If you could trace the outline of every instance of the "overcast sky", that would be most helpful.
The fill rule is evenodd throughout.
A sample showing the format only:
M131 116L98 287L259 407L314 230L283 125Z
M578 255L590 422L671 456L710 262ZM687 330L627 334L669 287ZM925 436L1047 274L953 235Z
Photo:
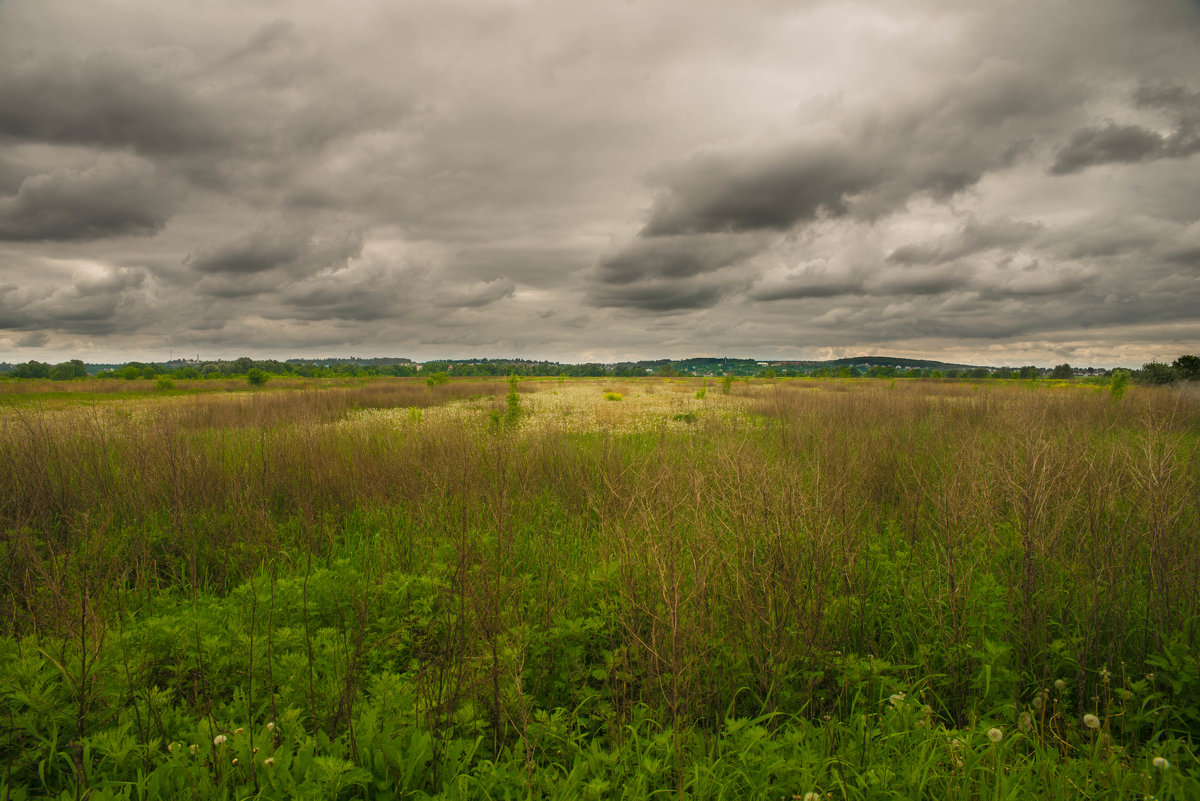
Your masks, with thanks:
M433 357L518 356L574 361L697 355L820 358L877 353L989 364L1129 365L1200 351L1200 4L1192 0L894 0L890 2L502 0L0 0L0 361L371 355Z

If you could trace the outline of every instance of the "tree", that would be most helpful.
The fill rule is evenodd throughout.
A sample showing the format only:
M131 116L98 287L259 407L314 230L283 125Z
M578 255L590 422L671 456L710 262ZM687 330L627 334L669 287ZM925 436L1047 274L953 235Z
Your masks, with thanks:
M1175 371L1171 366L1164 363L1156 362L1150 362L1144 364L1138 376L1142 383L1154 385L1164 385L1173 383L1178 377Z
M263 370L256 368L251 368L246 373L247 382L252 386L260 386L266 383L269 377L269 375Z
M1029 365L1020 367L1017 371L1017 377L1021 379L1035 379L1039 377L1039 371L1036 366Z
M1194 355L1180 355L1171 365L1181 379L1189 381L1200 381L1200 356Z
M1054 367L1050 377L1053 379L1060 380L1073 378L1074 374L1072 367L1067 362Z

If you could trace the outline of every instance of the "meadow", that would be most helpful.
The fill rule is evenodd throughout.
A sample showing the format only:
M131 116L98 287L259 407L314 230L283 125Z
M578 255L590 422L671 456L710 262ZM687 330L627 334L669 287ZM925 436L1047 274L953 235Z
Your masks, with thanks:
M804 799L1200 798L1200 394L1191 387L1135 387L1116 398L1104 386L1051 381L583 379L494 381L382 379L239 382L122 382L121 392L90 392L96 382L10 382L0 400L0 799L293 798Z

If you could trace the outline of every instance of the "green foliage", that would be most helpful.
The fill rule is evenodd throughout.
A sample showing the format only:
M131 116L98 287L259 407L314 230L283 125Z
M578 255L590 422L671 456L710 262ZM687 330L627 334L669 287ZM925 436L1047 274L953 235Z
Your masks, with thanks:
M1020 379L1036 379L1039 377L1040 373L1036 366L1028 365L1017 368L1016 377Z
M518 390L518 383L519 379L515 374L508 377L508 391L506 397L505 423L508 425L515 425L519 420L521 416L520 398Z
M434 372L426 377L426 385L430 388L445 384L449 381L447 373L443 372Z
M13 426L0 445L6 465L0 579L6 614L0 644L0 797L369 798L805 798L1018 798L1031 797L1200 798L1200 635L1194 613L1197 462L1195 416L1172 392L1143 389L1136 404L1113 404L1076 386L1048 392L897 380L892 392L870 383L784 382L735 419L705 414L705 425L637 433L516 431L500 437L394 402L399 415L380 425L297 425L300 415L218 428L212 414L170 427L174 398L146 416L91 427L30 418L38 439ZM228 402L259 414L269 399L322 393L266 392Z
M706 397L707 391L707 378L703 378L701 387L696 393L696 398L702 400Z
M1144 364L1142 368L1135 376L1141 383L1152 385L1166 385L1175 382L1179 377L1174 368L1170 365L1159 362L1150 362Z
M733 381L733 376L730 374L725 374L721 380L721 393L724 395L728 395L731 393Z
M261 386L268 381L269 375L264 371L257 368L251 368L246 373L246 381L252 386Z
M1130 371L1118 368L1112 371L1109 387L1110 396L1114 402L1119 402L1124 396L1128 389L1130 381Z
M608 401L620 401L624 398L623 394L613 391L606 391L604 394L604 399Z
M156 382L156 389L162 391L167 391L175 389L175 384L171 377L165 374L157 377Z
M1051 378L1057 380L1066 380L1074 377L1074 372L1071 366L1067 363L1063 363L1055 366L1051 373Z
M1172 367L1177 375L1183 380L1192 381L1200 381L1200 356L1194 355L1181 355L1172 362Z

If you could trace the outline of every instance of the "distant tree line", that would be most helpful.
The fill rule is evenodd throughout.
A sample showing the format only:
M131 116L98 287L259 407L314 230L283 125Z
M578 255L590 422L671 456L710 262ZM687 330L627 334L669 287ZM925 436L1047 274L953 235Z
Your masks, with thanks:
M1030 365L1014 368L971 367L962 369L907 366L915 361L897 359L895 364L848 363L846 359L827 363L757 362L751 359L713 358L647 360L612 364L590 363L576 364L515 359L444 360L415 364L406 359L333 359L318 361L287 360L255 360L245 356L230 360L163 364L130 362L97 372L95 378L105 380L155 379L163 376L173 379L220 379L259 376L330 377L412 376L439 373L454 377L554 377L729 376L845 378L1002 379L1034 379L1042 377L1063 380L1080 376L1109 376L1112 372L1093 368L1075 368L1065 363L1048 369ZM1169 364L1151 361L1132 373L1133 382L1151 385L1200 380L1200 355L1182 355ZM4 376L11 378L69 380L88 377L88 368L80 359L74 359L54 365L34 360L13 366Z

